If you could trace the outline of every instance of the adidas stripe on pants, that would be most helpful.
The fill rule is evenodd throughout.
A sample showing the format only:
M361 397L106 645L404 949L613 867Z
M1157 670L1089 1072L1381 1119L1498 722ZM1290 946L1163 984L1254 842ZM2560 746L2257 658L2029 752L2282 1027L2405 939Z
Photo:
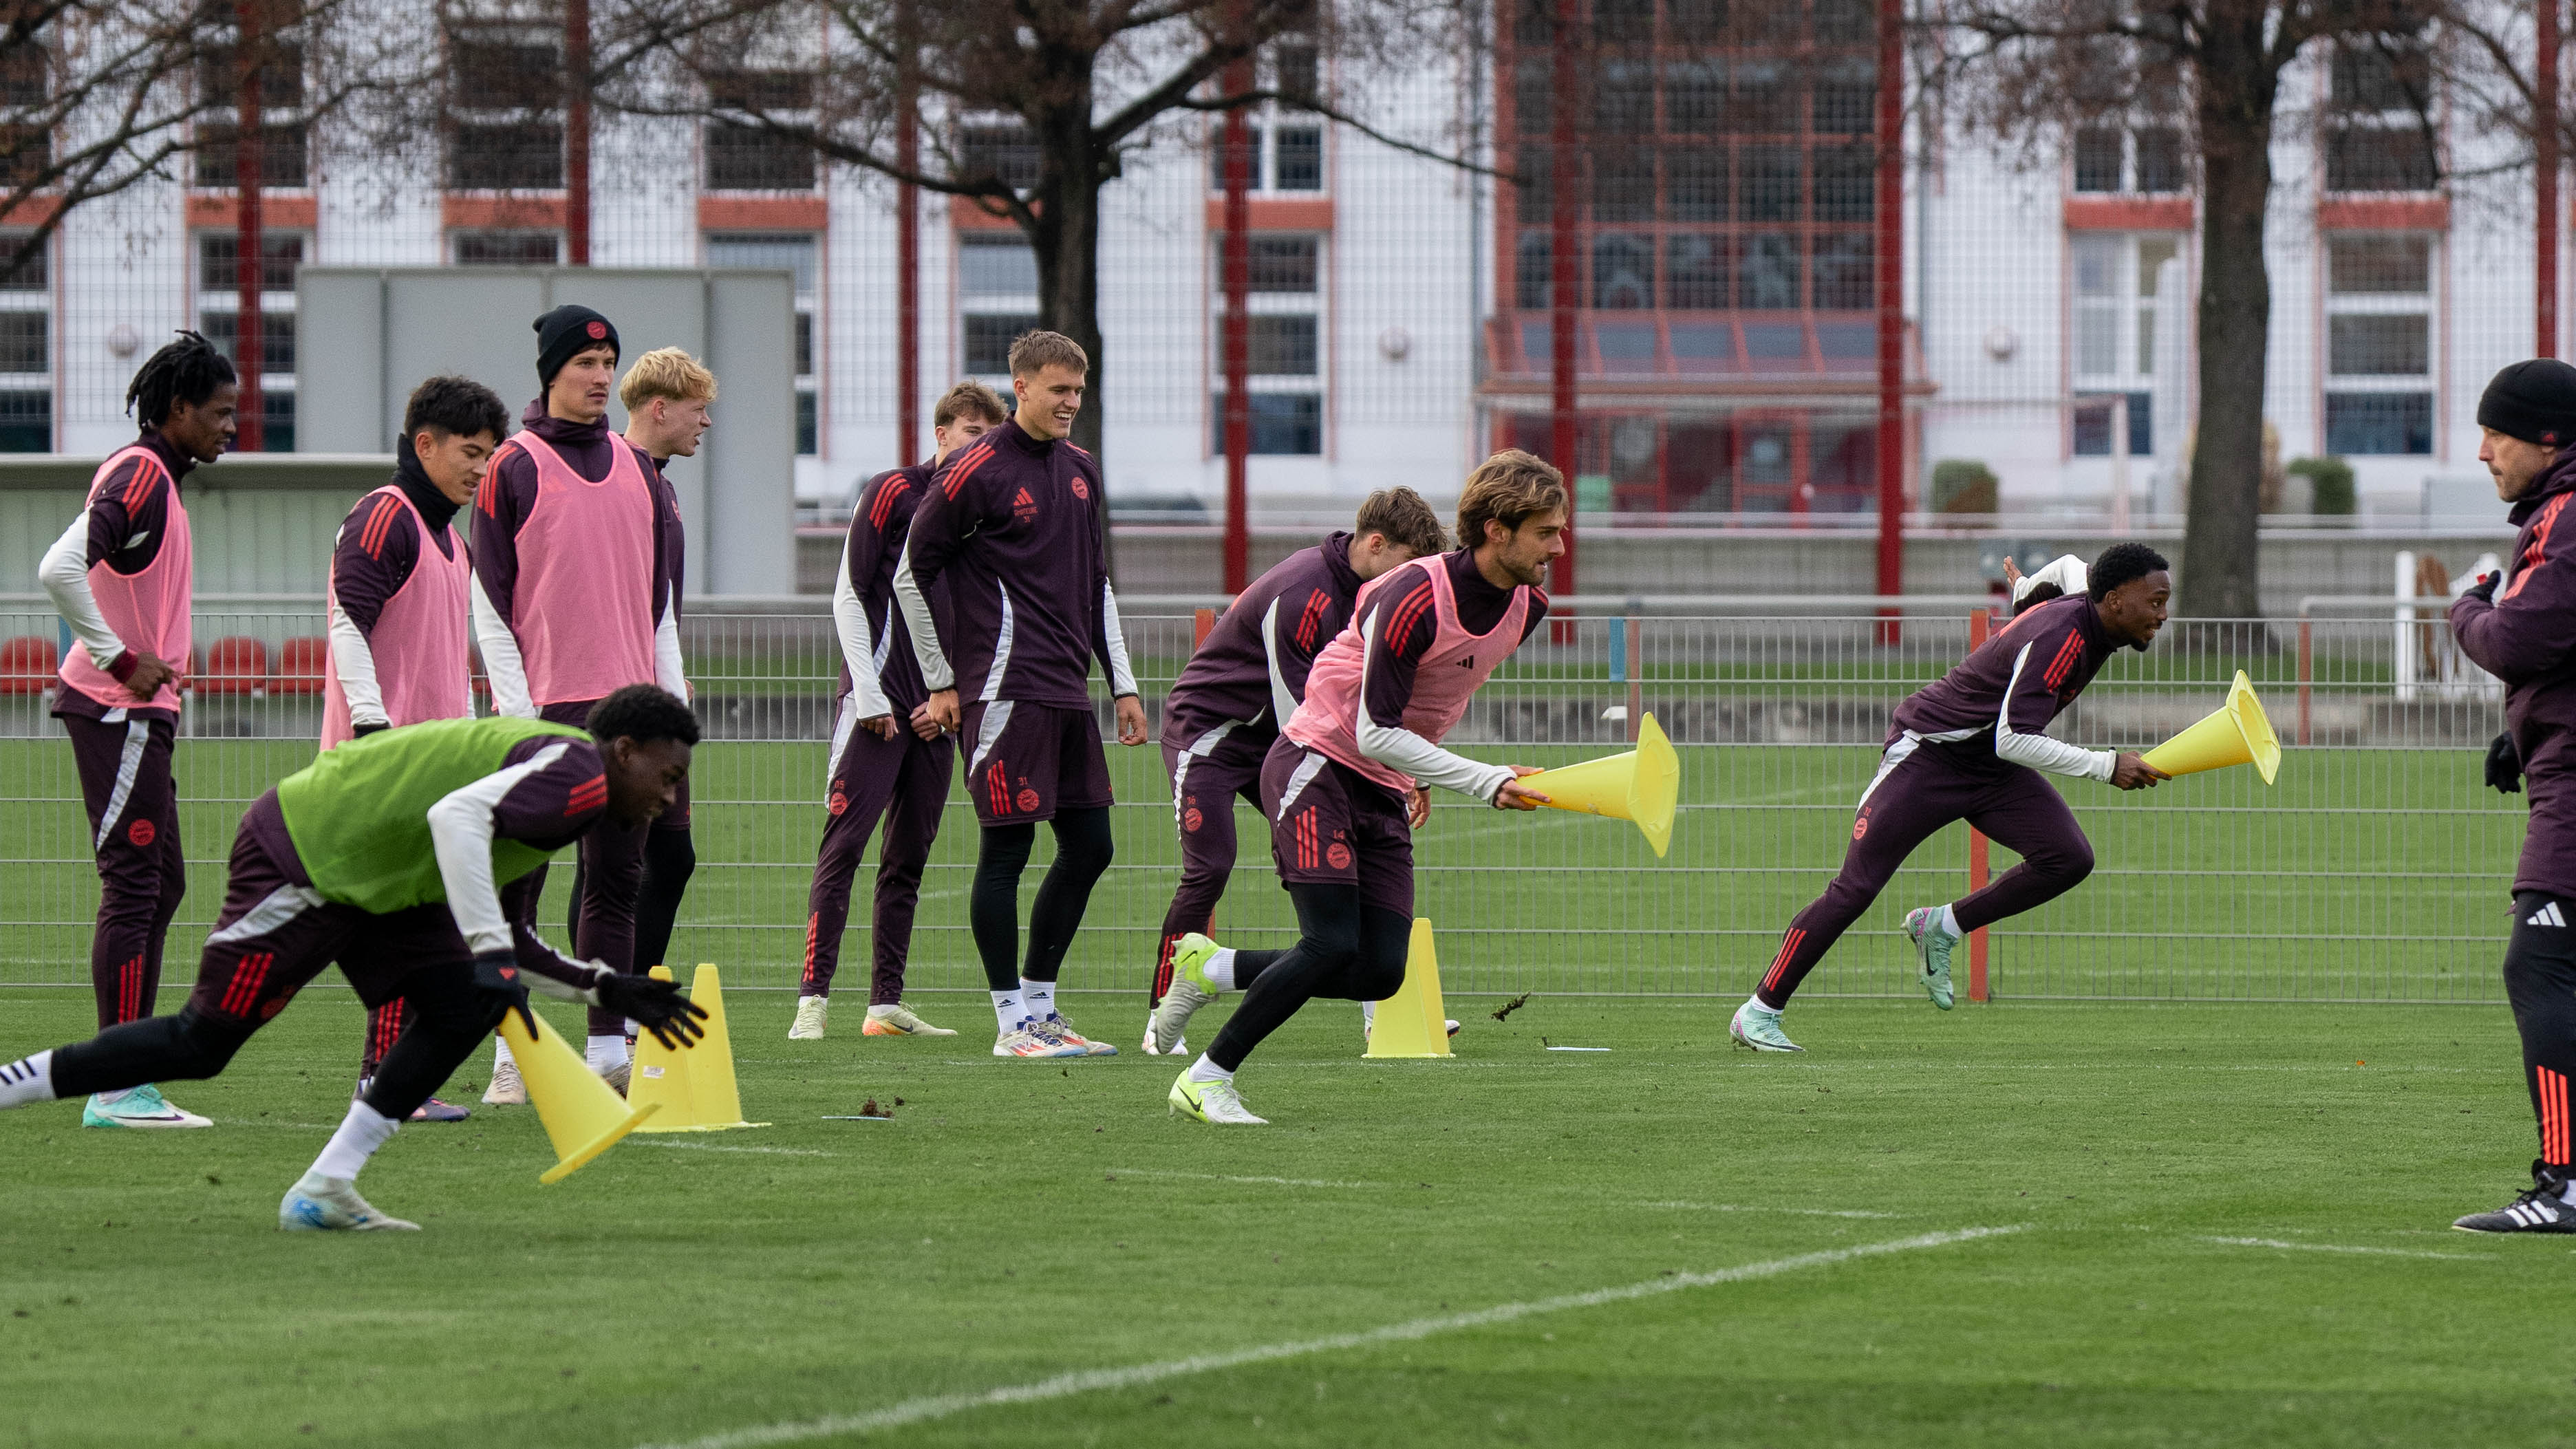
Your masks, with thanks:
M2540 891L2521 891L2514 896L2514 922L2504 963L2504 979L2523 1047L2524 1071L2538 1126L2541 1166L2559 1177L2570 1176L2576 1153L2571 1153L2571 1078L2576 1078L2576 926L2570 926L2570 904Z

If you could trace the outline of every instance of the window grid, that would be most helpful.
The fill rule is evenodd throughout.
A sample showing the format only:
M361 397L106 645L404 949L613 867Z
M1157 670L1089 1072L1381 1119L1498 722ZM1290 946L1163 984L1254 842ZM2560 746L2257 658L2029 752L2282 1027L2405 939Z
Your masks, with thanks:
M2434 279L2440 258L2439 239L2431 233L2339 232L2327 234L2325 322L2327 360L2324 411L2325 452L2339 456L2428 455L2433 451Z
M0 453L51 451L53 441L50 330L52 317L49 248L15 271L0 275ZM28 233L0 231L0 257L24 244Z
M309 238L301 231L264 230L261 237L260 316L263 449L270 452L294 451L297 385L296 318L296 274L308 255ZM196 235L195 310L198 330L238 365L240 354L239 236L233 231L203 231Z
M1319 234L1255 234L1247 238L1252 274L1246 301L1249 405L1251 414L1249 452L1256 455L1320 456L1324 450L1325 399L1329 391L1323 289L1325 237ZM1224 454L1224 410L1227 385L1223 346L1226 309L1222 267L1226 235L1213 231L1209 238L1211 294L1208 316L1208 336L1211 457Z

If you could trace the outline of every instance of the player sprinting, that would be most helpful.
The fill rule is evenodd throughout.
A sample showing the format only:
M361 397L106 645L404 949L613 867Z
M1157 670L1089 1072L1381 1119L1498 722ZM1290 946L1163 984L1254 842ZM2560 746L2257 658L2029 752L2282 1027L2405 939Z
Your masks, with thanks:
M653 463L653 481L661 499L669 594L656 628L657 678L666 672L684 681L679 697L689 700L678 634L680 599L685 580L685 538L677 493L665 474L671 458L694 458L709 426L718 383L710 370L684 350L668 346L640 355L619 384L618 397L630 416L623 437ZM665 964L678 909L696 864L686 795L677 807L656 817L645 841L636 898L632 965L639 972Z
M178 485L197 464L215 462L234 438L238 391L231 362L199 334L185 331L150 356L129 384L125 402L141 423L137 439L105 460L91 481L84 508L42 558L37 575L73 637L60 662L53 712L73 745L101 890L90 960L101 1029L153 1014L168 928L186 888L172 760L181 685L191 659L193 558L189 518ZM96 1096L83 1110L84 1127L203 1128L212 1123L171 1104L149 1082L130 1082Z
M1507 449L1485 460L1465 482L1458 507L1456 551L1400 566L1362 587L1355 619L1314 659L1303 698L1265 758L1260 784L1277 868L1297 911L1300 939L1286 951L1227 950L1201 935L1186 936L1175 951L1173 988L1156 1017L1156 1035L1181 1035L1181 1005L1239 988L1244 996L1209 1048L1169 1087L1171 1109L1217 1125L1259 1125L1233 1084L1246 1055L1312 998L1382 1001L1403 985L1413 915L1412 830L1421 818L1417 789L1436 784L1504 809L1533 810L1546 799L1517 783L1534 768L1476 763L1440 747L1484 681L1541 624L1549 606L1540 581L1565 547L1567 496L1559 470L1524 451Z
M474 624L497 714L578 725L595 703L627 684L654 683L685 702L689 695L679 650L676 609L681 520L650 456L606 428L608 401L620 353L615 327L590 308L567 304L537 318L539 395L522 413L522 430L501 444L476 495L472 516ZM640 819L632 827L615 821L585 835L577 855L574 950L623 972L633 972L637 906L648 827ZM632 1066L625 1024L613 1011L593 1009L584 1053L592 1068L622 1091ZM502 1042L485 1103L524 1104L525 1088ZM688 809L684 780L676 810Z
M326 589L328 642L323 690L322 750L396 726L471 716L470 563L463 542L449 526L459 508L469 502L508 426L506 407L492 391L461 375L424 380L408 399L393 481L359 499L337 533ZM405 1003L397 996L370 1012L358 1088L360 1097L405 1026ZM469 1111L432 1097L414 1111L412 1121L465 1121Z
M871 921L872 977L863 1034L953 1036L955 1031L930 1024L902 1003L902 993L920 881L944 811L955 750L948 733L930 719L926 687L892 586L914 516L936 471L955 450L981 437L1008 417L1002 401L985 385L967 380L950 388L934 406L934 455L928 462L887 471L867 481L858 494L832 602L842 661L824 830L811 886L800 994L789 1040L823 1039L855 872L881 815L885 823Z
M1873 901L1912 850L1937 830L1961 819L2022 857L2021 863L1958 902L1910 911L1902 928L1918 950L1920 981L1936 1008L1952 1007L1951 953L1969 932L2043 904L2079 884L2092 871L2093 852L2069 808L2040 772L2104 781L2121 790L2150 788L2166 777L2135 753L2089 750L2055 740L2042 732L2122 646L2145 651L2164 622L2172 585L2167 560L2145 545L2121 542L2096 558L2084 589L2025 609L1942 678L1898 705L1880 766L1862 794L1842 869L1825 893L1794 918L1756 993L1735 1012L1729 1031L1736 1043L1762 1051L1803 1051L1782 1032L1780 1015L1804 977Z
M1233 802L1238 796L1259 809L1262 761L1303 696L1316 654L1344 629L1363 585L1403 563L1442 552L1445 542L1439 518L1413 489L1397 488L1375 492L1362 503L1351 530L1333 532L1316 546L1297 551L1255 580L1215 623L1164 700L1160 744L1172 786L1183 871L1163 923L1149 1005L1158 1009L1173 985L1172 954L1186 935L1208 932L1237 856ZM1144 1048L1148 1055L1186 1050L1180 1031L1159 1035L1150 1011ZM1193 1002L1175 1011L1175 1022L1185 1022L1201 1003Z
M1087 681L1095 655L1108 675L1122 745L1141 745L1148 735L1107 569L1105 496L1097 462L1068 439L1087 387L1088 357L1071 338L1035 330L1015 340L1008 356L1017 408L1013 417L946 461L915 514L893 584L924 678L930 722L961 733L966 753L965 782L982 826L969 918L996 1012L998 1057L1115 1055L1115 1047L1076 1034L1055 1000L1060 964L1081 922L1091 889L1112 858L1111 784ZM1018 958L1017 886L1040 821L1050 822L1058 850L1033 903L1025 965ZM944 638L925 592L945 581L953 630Z
M414 1017L314 1163L281 1200L282 1229L412 1229L418 1225L381 1214L355 1191L358 1170L511 1009L526 1011L529 986L634 1018L674 1047L686 1045L703 1014L669 984L558 956L503 901L554 851L606 823L642 824L675 798L699 730L685 705L649 685L619 690L595 708L588 729L502 717L432 721L343 743L263 795L242 818L231 854L226 898L189 1000L176 1015L125 1023L85 1040L0 1065L0 1109L157 1081L216 1077L243 1044L334 960L370 1008L399 995Z

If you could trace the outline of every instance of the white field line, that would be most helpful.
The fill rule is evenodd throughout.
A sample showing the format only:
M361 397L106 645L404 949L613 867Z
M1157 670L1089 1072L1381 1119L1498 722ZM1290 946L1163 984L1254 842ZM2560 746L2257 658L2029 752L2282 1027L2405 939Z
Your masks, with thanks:
M2196 1240L2213 1244L2281 1250L2291 1250L2360 1255L2430 1259L2487 1261L2492 1255L2321 1243L2309 1243L2260 1238L2194 1235Z
M624 1144L724 1153L830 1157L839 1155L825 1150L743 1145L730 1145L670 1139L666 1137L632 1134L623 1140Z
M224 1119L214 1119L218 1127L237 1127L276 1128L330 1132L335 1130L339 1124L323 1124L255 1119Z
M981 1408L1042 1402L1098 1391L1129 1388L1226 1369L1498 1325L1538 1315L1653 1297L1688 1289L1763 1279L1863 1258L1936 1248L2023 1231L2025 1225L1963 1229L1793 1256L1700 1273L1682 1273L1587 1292L1404 1321L1373 1329L1116 1368L1079 1371L1027 1383L974 1392L918 1398L873 1411L733 1430L654 1449L743 1449L865 1433L951 1417Z
M1393 1185L1379 1182L1343 1181L1300 1179L1271 1176L1241 1176L1179 1171L1116 1168L1105 1170L1110 1178L1130 1177L1192 1180L1246 1184L1336 1189L1382 1189Z
M1628 1204L1636 1208L1721 1213L1745 1213L1814 1216L1850 1219L1896 1219L1906 1214L1860 1210L1836 1210L1719 1204L1682 1201L1639 1201Z

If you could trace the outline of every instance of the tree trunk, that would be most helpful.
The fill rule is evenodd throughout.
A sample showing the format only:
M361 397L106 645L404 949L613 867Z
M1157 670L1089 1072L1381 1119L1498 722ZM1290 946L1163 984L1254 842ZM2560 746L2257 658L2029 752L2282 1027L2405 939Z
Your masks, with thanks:
M2197 426L2188 485L2187 517L2175 614L2195 618L2249 618L2259 615L2257 538L2270 294L2263 247L2265 210L2272 181L2268 150L2276 84L2264 61L2258 5L2250 36L2217 39L2205 47L2198 74L2203 161L2202 250L2197 326Z

